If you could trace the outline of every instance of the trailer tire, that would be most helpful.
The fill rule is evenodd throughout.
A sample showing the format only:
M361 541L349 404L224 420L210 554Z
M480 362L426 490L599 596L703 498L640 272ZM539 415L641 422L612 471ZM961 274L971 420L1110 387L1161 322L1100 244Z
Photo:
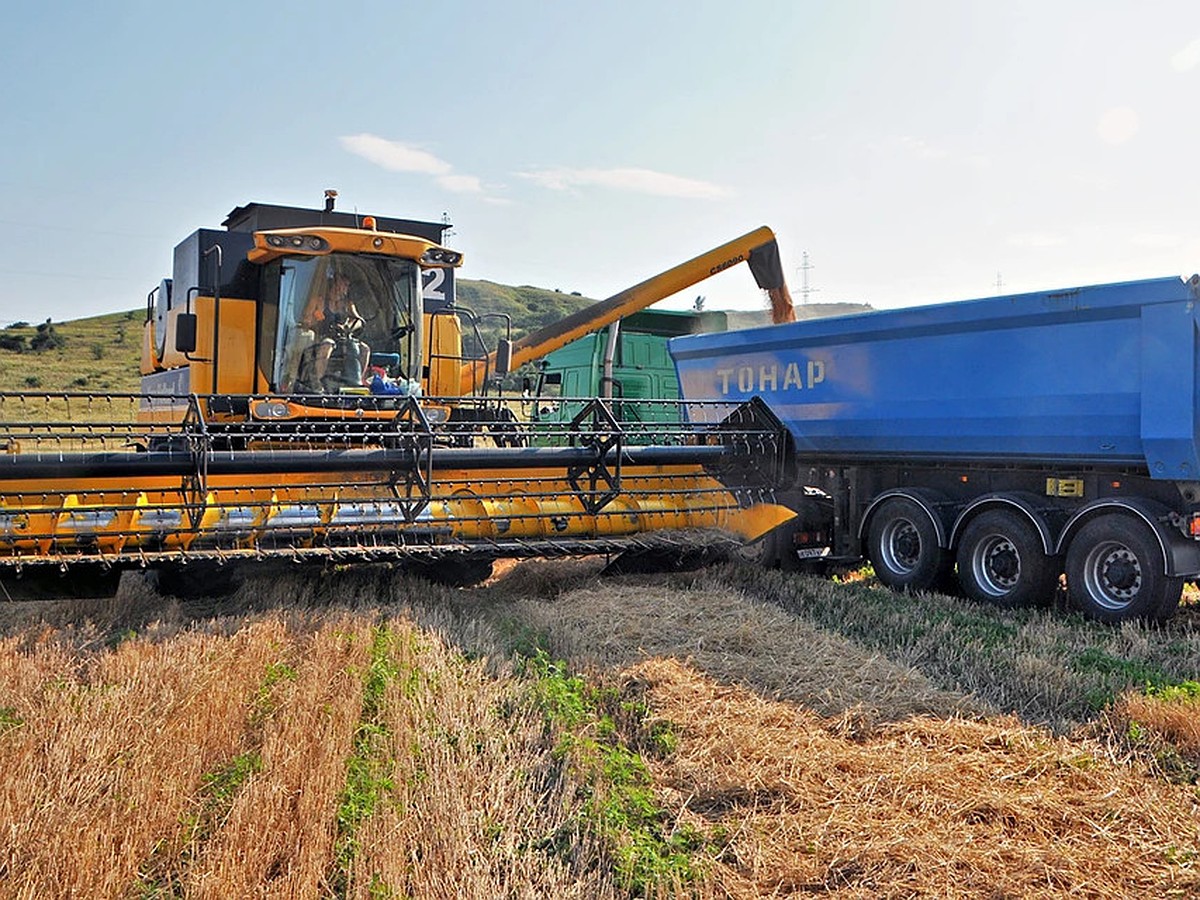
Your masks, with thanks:
M937 531L927 511L914 501L904 497L893 497L884 501L871 517L867 535L867 555L873 565L878 580L891 589L909 592L936 590L946 579L954 559L939 546Z
M1012 511L1000 509L984 512L968 524L962 535L957 552L957 571L964 593L972 599L1005 608L1017 608L1044 602L1052 598L1060 569L1054 558L1047 556L1038 531L1026 518Z
M1109 514L1086 523L1072 539L1066 555L1067 588L1071 605L1088 617L1107 623L1118 623L1135 619L1162 621L1172 617L1179 602L1184 579L1166 575L1162 549L1148 526L1125 515Z

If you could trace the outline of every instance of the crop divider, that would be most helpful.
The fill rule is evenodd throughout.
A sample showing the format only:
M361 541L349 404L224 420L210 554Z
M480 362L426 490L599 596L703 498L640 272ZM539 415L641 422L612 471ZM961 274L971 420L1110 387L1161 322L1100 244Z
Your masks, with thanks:
M567 480L586 511L594 516L621 493L622 440L623 432L610 408L601 399L591 399L572 420L569 427L571 445L593 449L595 455L590 462L568 466ZM610 452L615 451L611 468L608 461ZM584 478L587 483L586 487L580 483Z
M393 469L389 474L389 485L393 494L399 502L400 511L405 521L410 524L426 509L432 498L434 432L431 423L417 399L410 396L393 421L396 432L397 446L411 453L413 462L402 474ZM403 428L401 424L406 424L411 427Z
M182 505L189 524L189 530L193 532L199 531L206 507L208 476L208 464L212 447L212 442L198 397L195 393L189 395L187 408L181 423L185 447L191 461L191 472L183 477L181 488Z

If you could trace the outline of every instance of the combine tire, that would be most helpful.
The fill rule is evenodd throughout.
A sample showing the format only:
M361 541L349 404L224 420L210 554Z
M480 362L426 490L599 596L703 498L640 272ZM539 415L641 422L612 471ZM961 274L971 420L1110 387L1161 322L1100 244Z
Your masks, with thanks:
M867 554L881 583L894 590L909 592L938 590L947 578L954 560L939 545L934 524L925 510L911 499L894 497L883 502L871 518L868 534Z
M601 577L694 571L723 559L729 559L727 548L716 548L699 545L691 549L677 548L633 549L622 551L600 571Z
M415 573L429 581L449 587L470 587L486 581L493 574L493 560L469 557L445 557L434 561L415 564L413 569Z
M114 567L108 568L93 564L77 564L64 571L57 566L49 567L28 567L20 574L8 569L0 570L0 603L8 601L30 600L105 599L116 595L122 571Z
M152 584L160 594L172 596L182 600L225 597L234 593L241 583L237 566L233 564L222 564L205 560L197 560L184 565L180 564L161 565L152 571Z
M784 571L798 571L802 568L795 552L792 538L794 526L789 522L767 533L754 541L742 545L736 549L735 555L738 560L764 568L778 568Z
M1052 598L1059 571L1054 559L1046 555L1038 531L1026 518L1008 510L994 510L981 514L969 524L962 534L957 554L958 577L965 594L972 599L1006 608L1024 607L1048 601Z
M1166 576L1162 549L1147 525L1124 515L1107 515L1085 524L1071 541L1066 558L1067 586L1071 605L1089 617L1107 623L1116 623L1136 619L1162 621L1171 618L1179 603L1184 579Z

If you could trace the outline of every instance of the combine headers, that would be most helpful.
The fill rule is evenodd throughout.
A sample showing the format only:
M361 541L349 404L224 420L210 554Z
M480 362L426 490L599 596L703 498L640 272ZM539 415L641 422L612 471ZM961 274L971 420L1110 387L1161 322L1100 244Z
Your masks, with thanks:
M784 464L786 431L760 402L710 411L668 400L649 422L621 413L621 399L591 399L565 426L539 426L520 421L520 403L489 392L497 372L744 260L775 299L786 294L772 234L762 228L594 306L596 310L489 354L464 354L463 336L479 319L453 302L453 274L462 257L438 243L444 225L334 214L331 201L324 211L252 205L231 212L226 231L200 230L176 247L174 275L148 296L140 395L0 394L0 597L88 594L108 588L125 567L153 567L169 580L182 571L209 573L238 560L402 560L452 583L471 583L487 576L494 558L619 552L751 541L793 515L771 499Z
M539 435L538 446L527 446L513 433L500 446L490 426L435 421L417 399L357 398L357 409L388 417L281 423L218 421L212 407L272 402L260 397L142 397L63 395L0 395L0 433L6 443L0 456L0 587L11 597L93 591L123 568L278 558L300 561L405 560L448 581L468 584L487 576L493 558L693 548L751 539L786 520L788 513L770 503L784 442L777 422L757 401L737 409L717 427L694 427L685 422L618 423L617 401L592 401L568 427ZM186 410L176 422L137 422L134 410L159 403Z

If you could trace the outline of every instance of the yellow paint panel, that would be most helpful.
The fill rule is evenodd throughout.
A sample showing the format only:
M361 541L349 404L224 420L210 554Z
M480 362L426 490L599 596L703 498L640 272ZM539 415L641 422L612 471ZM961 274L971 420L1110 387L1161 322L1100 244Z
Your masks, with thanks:
M752 541L766 534L775 528L795 518L796 513L785 507L774 504L757 504L750 507L733 511L727 514L724 524L727 529L735 533L747 541Z
M425 315L424 332L426 339L424 358L429 374L422 387L426 396L439 397L460 397L460 379L462 346L461 323L456 315Z

